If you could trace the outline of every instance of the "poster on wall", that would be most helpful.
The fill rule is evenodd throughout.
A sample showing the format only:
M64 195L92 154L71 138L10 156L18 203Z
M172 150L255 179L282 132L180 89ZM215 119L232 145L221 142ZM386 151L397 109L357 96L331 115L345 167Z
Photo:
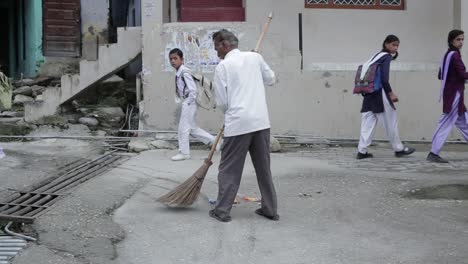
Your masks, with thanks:
M212 40L212 36L215 30L204 30L196 33L192 32L185 32L179 31L169 32L165 52L165 62L164 69L171 72L172 68L168 58L170 50L174 48L178 48L182 50L184 54L185 65L194 71L205 72L213 72L216 66L220 61L214 48L214 45Z
M156 1L154 0L149 0L145 2L142 9L143 13L143 16L147 18L152 18L154 16L154 12L156 7Z

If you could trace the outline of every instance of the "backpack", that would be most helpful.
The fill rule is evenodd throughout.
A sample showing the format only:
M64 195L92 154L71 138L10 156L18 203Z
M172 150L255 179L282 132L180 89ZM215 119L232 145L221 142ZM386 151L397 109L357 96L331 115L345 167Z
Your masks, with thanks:
M196 102L198 106L207 110L215 109L216 105L215 98L213 94L213 86L212 82L200 74L193 74L189 71L182 71L181 76L184 83L186 84L184 77L183 77L185 73L190 73L195 83L197 91Z
M365 63L359 66L356 73L355 80L355 85L353 91L354 94L369 94L378 91L382 88L381 74L380 67L380 63L376 63L379 59L388 54L387 52L380 52L372 57L372 58Z

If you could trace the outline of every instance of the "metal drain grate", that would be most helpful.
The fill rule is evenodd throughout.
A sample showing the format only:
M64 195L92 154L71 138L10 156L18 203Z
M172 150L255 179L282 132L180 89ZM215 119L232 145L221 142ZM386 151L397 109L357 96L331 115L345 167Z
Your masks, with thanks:
M17 255L27 244L26 240L20 238L9 236L1 236L0 234L0 264L8 264L10 259L11 259Z
M16 193L6 198L6 202L0 203L0 220L4 220L27 223L32 223L36 218L42 214L62 196L67 194L66 191L121 164L121 163L129 158L125 156L117 155L113 152L110 152L90 161L79 161L74 163L70 166L65 166L57 176L38 186L34 187L29 191L20 191L12 190Z

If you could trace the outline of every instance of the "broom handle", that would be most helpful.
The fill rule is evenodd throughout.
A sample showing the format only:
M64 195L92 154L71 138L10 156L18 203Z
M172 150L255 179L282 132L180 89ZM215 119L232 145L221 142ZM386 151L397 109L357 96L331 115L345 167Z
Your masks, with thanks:
M217 146L220 139L223 133L224 129L224 124L223 126L219 131L211 147L211 149L207 158L207 159L211 161L215 151L216 151L216 146Z
M273 13L271 11L267 18L263 27L261 34L254 50L255 52L259 52L259 49L261 44L263 40L267 30L268 30L270 23L273 17Z

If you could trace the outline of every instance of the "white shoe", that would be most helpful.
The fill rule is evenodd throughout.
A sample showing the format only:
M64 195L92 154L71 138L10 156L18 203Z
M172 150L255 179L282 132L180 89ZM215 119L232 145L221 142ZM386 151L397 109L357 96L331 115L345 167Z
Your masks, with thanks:
M180 161L188 159L190 159L190 155L182 154L183 153L178 153L178 154L172 157L171 160L174 161Z
M0 159L4 158L6 155L3 151L2 147L1 149L0 147Z

